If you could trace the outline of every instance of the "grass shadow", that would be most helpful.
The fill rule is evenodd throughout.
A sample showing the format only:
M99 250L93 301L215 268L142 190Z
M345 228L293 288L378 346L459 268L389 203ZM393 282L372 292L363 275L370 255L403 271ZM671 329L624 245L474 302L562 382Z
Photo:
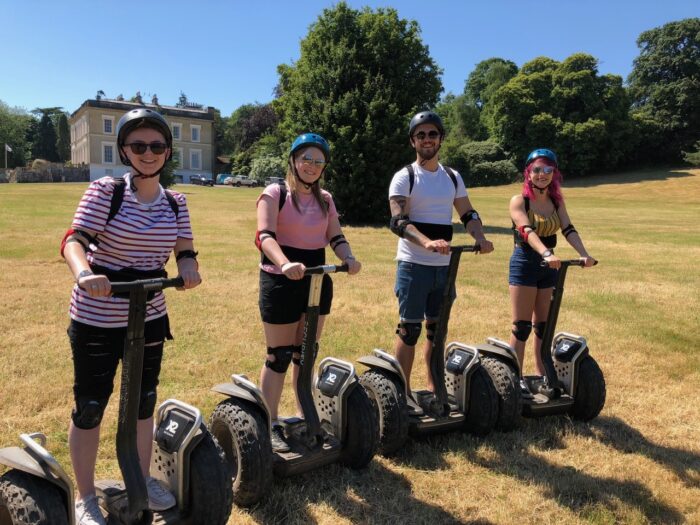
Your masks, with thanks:
M676 167L663 169L655 168L651 168L613 174L608 174L594 175L583 177L566 177L564 185L568 188L586 188L595 186L615 184L624 184L659 181L667 181L673 179L689 177L695 176L689 167Z
M255 521L262 524L301 524L318 523L318 519L308 511L309 504L331 507L339 514L353 523L378 524L405 523L407 515L412 523L430 525L437 523L451 525L462 524L466 522L439 506L420 501L413 496L411 484L404 476L396 473L374 460L367 469L356 471L334 464L312 472L286 479L276 479L271 492L264 502L251 509L250 514ZM468 522L474 525L490 525L488 521L479 520Z
M658 445L650 441L640 432L617 417L598 417L587 425L574 425L575 431L581 435L592 437L624 454L640 454L672 470L684 484L690 487L700 488L700 455L686 450Z

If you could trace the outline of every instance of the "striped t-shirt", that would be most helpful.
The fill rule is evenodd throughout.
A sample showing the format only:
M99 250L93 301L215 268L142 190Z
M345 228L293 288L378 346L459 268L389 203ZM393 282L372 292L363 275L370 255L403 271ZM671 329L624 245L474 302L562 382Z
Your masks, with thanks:
M177 238L193 239L185 195L175 192L171 192L179 207L177 218L161 186L159 196L155 201L145 204L139 202L132 191L130 182L131 176L127 173L123 202L119 211L110 222L106 225L114 189L114 178L104 177L92 182L80 201L71 225L73 229L88 229L97 233L98 246L87 254L87 262L116 270L127 268L139 270L155 270L163 268L174 248ZM126 327L128 318L128 300L114 297L91 297L75 284L72 293L70 307L70 317L77 321L95 326L111 328ZM147 304L146 322L166 314L165 295L159 291Z

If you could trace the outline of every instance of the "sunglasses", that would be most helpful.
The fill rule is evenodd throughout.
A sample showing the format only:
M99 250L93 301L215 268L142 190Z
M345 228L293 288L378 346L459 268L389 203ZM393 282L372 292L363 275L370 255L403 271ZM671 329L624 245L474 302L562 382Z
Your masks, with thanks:
M164 153L167 149L167 145L161 142L152 142L149 144L141 142L133 142L135 143L125 144L125 146L129 146L133 154L142 155L150 148L151 152L155 155L160 155Z
M426 137L433 140L437 139L440 135L439 131L434 130L430 130L426 135L426 133L422 131L417 133L413 135L413 138L422 141L426 139Z
M306 166L310 166L323 167L327 164L327 161L323 159L315 159L312 157L304 155L301 159L302 164Z
M542 166L532 167L531 173L538 175L542 173L546 175L550 175L554 172L554 168L552 166L548 166L540 167Z

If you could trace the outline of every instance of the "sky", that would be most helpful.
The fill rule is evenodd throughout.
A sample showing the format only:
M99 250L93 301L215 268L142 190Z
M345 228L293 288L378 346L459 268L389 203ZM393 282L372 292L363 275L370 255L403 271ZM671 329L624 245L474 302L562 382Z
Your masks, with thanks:
M103 0L0 0L0 33L2 37L0 61L0 102L25 109L59 106L72 113L101 89L109 99L121 94L128 99L140 91L146 102L156 93L162 105L174 105L183 91L190 102L216 107L226 117L242 104L270 102L278 80L277 65L290 64L299 58L300 43L316 18L338 2L319 0L274 1L202 0L194 2L156 0L139 2ZM639 51L635 43L640 33L672 21L700 16L700 3L696 0L494 0L477 2L470 0L428 0L346 1L353 8L395 8L401 18L418 21L424 43L442 71L444 93L461 94L468 76L478 62L493 57L508 59L520 65L540 55L562 60L576 52L587 52L598 59L600 74L613 73L626 78Z

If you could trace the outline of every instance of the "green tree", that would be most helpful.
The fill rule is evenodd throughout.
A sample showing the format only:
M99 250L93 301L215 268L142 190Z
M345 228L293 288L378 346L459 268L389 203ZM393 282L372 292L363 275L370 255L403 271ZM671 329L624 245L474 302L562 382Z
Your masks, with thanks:
M166 162L163 168L159 177L159 181L160 185L164 188L169 188L175 184L175 177L174 173L180 166L178 161L176 157L173 157L170 161Z
M36 159L44 159L53 162L60 160L56 149L57 139L55 128L49 112L40 110L42 115L36 130L36 136L32 148L32 156Z
M4 163L5 154L4 153L5 144L9 145L13 151L7 153L8 168L13 168L19 166L24 166L30 153L30 142L28 142L28 133L31 123L36 120L23 109L16 107L12 108L0 100L0 156L3 168L5 168Z
M277 156L271 156L267 155L253 159L250 173L250 177L261 183L266 179L272 177L285 177L286 164L285 160Z
M700 166L700 141L695 143L693 151L685 152L683 156L685 161L690 164L694 166Z
M228 121L227 134L234 153L239 153L249 149L264 135L272 132L277 127L279 119L274 110L271 103L265 104L245 104L234 111Z
M647 152L649 160L679 160L682 151L690 149L700 135L700 18L690 18L675 22L641 33L637 41L641 53L634 61L633 70L628 79L635 113L640 122L656 131L650 135L641 135L644 140L640 150Z
M70 161L71 157L70 140L70 133L67 116L64 112L61 112L58 118L58 122L56 128L57 139L56 148L59 161L64 162Z
M563 171L574 174L584 174L594 170L614 168L620 164L634 145L632 138L633 124L629 116L629 97L623 86L621 77L614 75L598 75L596 58L578 52L560 63L543 56L525 64L517 75L496 91L491 101L493 116L491 133L506 150L515 155L519 166L529 151L536 147L549 147L557 152Z
M419 109L434 107L442 88L439 76L441 72L421 40L418 22L401 19L395 9L388 8L353 10L343 1L331 8L324 10L301 43L301 57L292 65L278 66L280 81L276 91L281 96L272 103L281 117L281 132L287 142L301 132L314 131L324 135L332 145L332 160L324 175L326 186L333 194L345 220L355 223L374 223L387 218L386 190L392 174L413 157L407 138L407 126L412 113Z

